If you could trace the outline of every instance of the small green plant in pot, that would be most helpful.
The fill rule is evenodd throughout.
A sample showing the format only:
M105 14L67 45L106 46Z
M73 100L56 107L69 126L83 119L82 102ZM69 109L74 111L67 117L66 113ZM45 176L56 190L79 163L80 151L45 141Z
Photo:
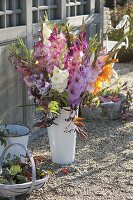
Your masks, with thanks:
M118 93L114 91L115 92L109 91L107 91L105 95L101 97L100 98L100 103L101 111L102 111L101 113L103 117L107 117L109 119L113 120L117 119L121 117L122 107L123 109L123 103L125 100L125 95L122 93Z
M7 157L4 162L2 166L2 172L0 176L0 184L20 184L24 183L29 182L32 180L32 168L27 158L26 162L22 162L20 158L18 157L17 157L13 160L9 160L8 158L10 157ZM45 177L46 175L46 174L41 168L37 167L36 170L36 178L37 180Z
M111 89L109 90L110 86L108 89L108 90L103 93L100 93L103 95L100 95L100 105L99 105L102 110L102 116L106 117L110 119L116 119L120 118L125 121L126 121L133 118L133 114L131 109L133 101L133 91L131 87L128 87L128 85L126 81L123 85L120 85L115 88L116 89Z
M0 170L0 196L3 197L7 197L15 200L15 196L23 194L30 193L34 190L38 189L43 186L46 181L47 183L48 177L47 172L46 172L41 168L40 161L42 161L42 157L40 160L40 156L37 156L33 157L28 149L25 148L23 144L15 143L17 144L12 144L7 146L1 156L0 161L1 165ZM11 147L17 145L24 149L27 155L24 162L22 162L21 158L17 157L11 161L9 156L5 157L4 157L7 150L11 148Z

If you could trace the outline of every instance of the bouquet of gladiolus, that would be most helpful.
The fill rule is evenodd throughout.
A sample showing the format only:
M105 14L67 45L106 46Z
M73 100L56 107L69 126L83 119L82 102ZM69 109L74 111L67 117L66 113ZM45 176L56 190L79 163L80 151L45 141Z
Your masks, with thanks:
M41 116L40 121L38 125L41 127L46 127L51 125L54 123L54 119L60 115L60 109L63 107L69 107L72 111L77 109L81 104L85 104L87 103L86 99L89 99L89 96L94 96L95 98L102 89L102 85L104 81L109 82L112 75L112 69L111 64L117 60L112 59L113 55L112 52L110 55L106 55L105 48L101 48L96 41L92 40L88 42L86 36L85 26L84 22L78 35L76 35L70 31L69 25L60 26L57 24L52 25L48 22L44 24L41 22L41 27L39 31L39 41L35 43L34 48L30 50L27 49L22 39L18 39L17 43L10 46L10 54L9 58L12 63L16 65L16 69L21 75L22 82L23 80L28 88L28 92L34 99L34 104L37 110L41 111L45 114ZM92 61L92 54L94 58Z

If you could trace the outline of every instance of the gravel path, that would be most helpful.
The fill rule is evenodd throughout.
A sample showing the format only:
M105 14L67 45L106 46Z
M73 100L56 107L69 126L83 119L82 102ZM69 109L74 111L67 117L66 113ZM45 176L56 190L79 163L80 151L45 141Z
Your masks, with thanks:
M48 183L47 182L41 190L35 191L29 196L18 197L17 200L86 200L133 200L133 120L128 120L125 124L120 120L111 121L107 120L97 119L91 119L86 122L86 127L85 127L90 137L86 140L82 140L77 137L76 153L76 157L75 162L71 165L67 166L70 172L64 176L61 172L63 166L55 165L50 161L50 153L48 140L47 135L41 137L37 140L32 142L33 152L37 155L41 154L45 157L44 168L53 172L50 176ZM122 75L122 72L120 78L122 82L127 81L129 86L133 86L133 72L128 73L127 69ZM116 68L120 69L119 68L122 64L119 67L117 64Z

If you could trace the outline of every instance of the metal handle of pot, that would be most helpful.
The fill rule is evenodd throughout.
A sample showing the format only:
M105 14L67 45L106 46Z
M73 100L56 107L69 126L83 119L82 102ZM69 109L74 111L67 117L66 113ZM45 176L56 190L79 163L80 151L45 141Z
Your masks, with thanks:
M36 170L35 163L33 157L31 153L28 149L26 149L24 145L19 143L14 143L12 144L11 144L6 147L5 147L4 151L3 151L1 156L0 159L0 165L2 165L4 158L5 154L9 148L15 145L17 145L24 149L26 152L29 158L32 165L32 183L30 189L25 193L31 193L35 186L36 176Z

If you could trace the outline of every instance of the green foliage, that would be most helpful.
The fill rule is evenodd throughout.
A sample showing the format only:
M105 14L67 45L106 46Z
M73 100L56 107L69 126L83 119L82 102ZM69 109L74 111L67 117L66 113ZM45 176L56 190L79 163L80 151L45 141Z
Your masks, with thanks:
M59 115L58 110L59 112L59 106L57 101L52 101L48 104L48 108L49 108L51 113L53 113L57 115Z
M3 184L19 184L31 181L32 177L32 169L31 165L28 160L24 163L22 163L19 157L15 157L17 158L13 160L9 160L6 158L2 166L2 172L0 176L0 183ZM36 172L36 179L40 179L45 177L46 175L46 173L40 168L37 167Z
M119 39L119 40L117 44L113 47L112 51L118 48L121 43L125 40L125 38L129 36L129 32L125 34Z
M88 92L86 92L82 98L83 100L83 105L90 107L92 106L96 106L96 102L99 100L97 99L99 98L95 97L96 96Z
M14 55L19 56L19 51L17 45L14 43L12 43L9 47L10 54L11 53Z
M92 50L91 51L92 54L97 51L99 52L101 49L101 43L100 43L97 35L96 34L93 38L89 38L89 41L88 48Z
M1 145L7 146L6 145L7 143L5 138L1 137L0 136Z
M96 109L100 104L100 100L99 97L96 104Z
M8 181L5 179L0 177L0 184L8 184Z
M51 29L53 28L53 26L50 22L48 18L48 15L46 11L45 10L45 14L44 17L46 25ZM41 19L41 21L42 21L42 20Z
M62 52L60 56L59 61L60 65L59 63L60 69L63 69L64 68L63 63L64 56L66 51L67 46L65 46L62 50Z
M118 30L113 30L110 34L109 40L115 40L120 41L116 44L118 45L113 48L116 48L123 42L126 35L128 35L128 37L130 40L130 45L126 50L125 46L121 47L121 48L118 52L117 57L120 63L122 62L125 63L131 62L133 59L133 43L131 41L131 37L130 39L131 33L131 32L128 33L124 35L124 38L123 35L124 34L122 30L122 29ZM133 34L132 37L133 39ZM121 40L120 38L121 36Z
M21 59L22 56L23 58L23 60L27 62L32 63L34 61L34 57L33 54L34 50L32 49L28 50L24 42L21 38L20 39L18 36L17 41L16 43L12 43L9 47L10 54L13 56L15 56L19 59Z
M113 96L117 95L121 92L123 87L120 85L119 80L118 78L117 81L113 82L115 83L111 85L102 89L100 92L98 92L97 96L94 95L89 93L89 92L84 95L83 100L83 104L89 107L96 107L96 108L100 105L101 101L101 97L103 97L107 95L108 94Z
M21 165L16 164L18 165L12 165L10 169L10 171L11 175L15 176L16 175L22 171L21 167L19 166Z
M126 4L125 6L118 6L117 5L116 10L112 10L111 13L111 19L113 27L117 27L116 26L120 21L124 15L129 15L130 17L130 30L128 38L129 38L129 43L130 47L133 47L133 1L130 1L129 5ZM109 38L110 40L114 40L119 41L119 40L123 35L123 30L121 29L117 30L115 30L110 32L109 34Z
M52 90L50 91L52 99L57 102L58 102L59 107L65 107L69 105L68 99L68 95L66 91L65 91L61 93L58 92L54 90Z
M85 56L82 61L83 64L84 62L85 61L87 57L91 57L94 53L96 58L101 49L102 48L101 43L100 43L97 35L96 34L93 38L89 38L88 44L88 48L86 49ZM95 58L93 63L94 65L95 63Z
M82 20L81 32L85 32L86 30L86 26L84 16Z
M72 25L71 27L69 23L53 23L52 25L50 21L49 21L47 12L46 11L44 17L46 25L46 26L50 28L52 30L55 24L57 26L61 33L62 32L66 32L66 29L68 29L69 33L72 29ZM40 24L41 29L39 30L43 31L43 23L42 18Z
M37 105L35 109L36 113L38 111L44 111L44 110L43 106Z
M127 49L124 48L126 47L122 47L118 53L117 57L120 63L121 62L129 62L133 60L133 1L129 1L129 5L126 4L125 6L117 6L116 9L111 11L111 20L114 27L119 23L123 16L124 15L129 15L130 17L130 30L128 35L129 43L129 48ZM124 33L123 29L121 29L115 30L117 29L113 30L109 33L109 40L113 40L118 41L122 38Z
M0 137L1 145L7 146L6 145L7 143L5 137L4 139L4 134L5 128L4 130L0 129Z
M123 29L119 29L117 30L115 29L114 31L114 29L108 34L109 40L114 41L119 41L121 37L122 38L124 34L124 33Z

